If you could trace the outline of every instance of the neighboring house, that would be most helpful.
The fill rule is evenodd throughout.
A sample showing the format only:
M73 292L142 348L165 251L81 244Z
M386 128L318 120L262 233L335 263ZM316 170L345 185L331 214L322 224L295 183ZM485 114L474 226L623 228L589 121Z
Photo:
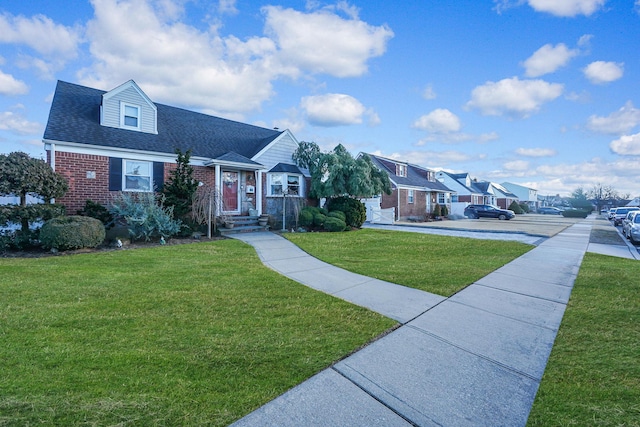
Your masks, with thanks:
M57 85L43 139L49 165L69 180L69 190L65 196L56 201L66 206L67 213L74 214L85 205L87 199L106 205L117 192L143 192L160 191L176 166L176 149L186 152L191 149L191 165L197 180L213 188L223 200L223 213L230 215L245 215L250 209L271 214L277 219L281 215L284 195L289 199L305 200L308 174L293 164L292 155L299 143L289 130L268 129L152 102L135 81L131 80L108 92L60 81Z
M375 166L388 173L392 186L392 195L382 194L380 198L380 209L395 208L397 220L408 219L423 220L431 214L437 204L444 206L450 211L452 190L436 180L435 171L421 166L368 154Z
M477 181L471 178L471 176L467 173L454 174L443 171L438 171L435 178L456 193L452 196L451 209L451 214L463 216L464 208L470 204L491 204L491 195L487 194L475 185Z
M491 182L490 185L491 190L495 198L495 205L503 209L509 209L509 206L514 202L518 203L519 201L518 196L510 191L502 185L495 183Z
M508 182L503 182L502 186L515 195L520 202L527 203L531 211L535 211L539 204L538 195L538 191L534 189L517 184Z

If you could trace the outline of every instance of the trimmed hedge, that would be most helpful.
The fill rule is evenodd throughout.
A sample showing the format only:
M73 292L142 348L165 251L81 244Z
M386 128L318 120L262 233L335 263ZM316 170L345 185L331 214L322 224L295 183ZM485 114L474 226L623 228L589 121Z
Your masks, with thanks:
M514 201L509 205L508 210L511 210L516 214L520 215L525 213L519 204L515 201Z
M105 228L103 224L100 220L91 217L83 216L67 216L52 219L46 222L42 227L40 231L40 239L42 246L46 249L69 250L87 248L94 248L101 244L105 238Z
M358 200L348 197L338 197L327 200L327 206L330 211L341 211L345 213L347 226L356 228L360 228L366 219L366 208L364 204Z
M339 232L344 231L347 227L345 221L337 217L332 217L330 216L325 219L323 227L326 231L333 232Z
M567 209L562 212L562 216L564 217L573 218L586 218L590 213L591 212L585 210L579 209Z

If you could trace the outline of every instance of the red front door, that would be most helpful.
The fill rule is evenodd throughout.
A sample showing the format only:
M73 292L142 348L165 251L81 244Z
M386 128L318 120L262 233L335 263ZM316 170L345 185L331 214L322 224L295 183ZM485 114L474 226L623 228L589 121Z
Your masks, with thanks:
M238 200L239 192L238 194L239 180L239 173L232 171L222 171L222 183L223 191L222 189L223 201L223 210L227 212L238 212Z

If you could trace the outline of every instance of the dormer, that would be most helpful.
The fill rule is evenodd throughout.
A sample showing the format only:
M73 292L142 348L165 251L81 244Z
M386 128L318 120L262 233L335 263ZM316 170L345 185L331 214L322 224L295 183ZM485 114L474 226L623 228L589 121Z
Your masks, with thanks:
M132 79L110 91L103 94L100 112L100 121L101 125L134 131L157 134L157 107Z
M396 163L396 176L403 177L407 177L407 164L400 163Z

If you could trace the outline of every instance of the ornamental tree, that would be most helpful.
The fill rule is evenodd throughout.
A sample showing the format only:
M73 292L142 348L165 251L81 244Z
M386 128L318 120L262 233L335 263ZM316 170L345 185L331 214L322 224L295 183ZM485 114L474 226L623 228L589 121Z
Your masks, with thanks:
M190 149L183 154L180 149L176 149L177 161L177 168L171 172L169 182L164 186L163 191L165 198L165 204L168 206L173 206L173 214L174 218L183 218L190 212L196 191L198 188L198 181L193 178L194 168L189 164L191 153Z
M0 154L0 196L15 196L20 198L20 205L7 206L3 207L2 222L20 222L23 232L29 231L29 222L39 219L48 219L56 209L51 209L51 200L63 196L68 190L67 180L61 175L54 171L42 160L31 158L28 154L21 152L13 152L8 155ZM44 205L33 205L27 206L27 196L42 198Z
M356 160L340 143L331 152L322 153L315 142L302 142L292 157L298 166L308 168L311 175L311 181L310 196L317 198L332 198L344 196L355 198L368 198L384 193L391 194L391 183L387 173L375 167L369 156L364 154Z

